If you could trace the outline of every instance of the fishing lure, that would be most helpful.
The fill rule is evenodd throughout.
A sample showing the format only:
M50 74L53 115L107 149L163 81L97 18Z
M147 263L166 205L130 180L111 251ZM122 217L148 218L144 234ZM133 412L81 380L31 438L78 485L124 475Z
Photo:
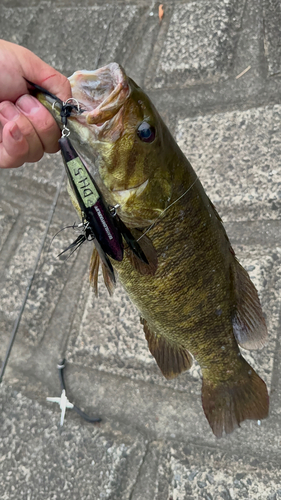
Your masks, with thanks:
M105 253L117 261L122 261L123 257L123 245L121 235L114 223L113 218L103 199L101 194L94 180L81 159L75 150L67 136L63 136L59 141L60 147L70 185L74 193L80 208L82 216L82 220L86 226L89 233L92 233L93 237L97 240Z
M82 217L82 222L84 229L84 234L80 235L69 248L78 248L85 240L93 240L102 261L115 283L114 271L108 256L118 261L122 261L124 248L121 234L113 222L113 218L102 197L94 180L68 138L63 135L59 141L61 151L70 185L74 193L80 208Z

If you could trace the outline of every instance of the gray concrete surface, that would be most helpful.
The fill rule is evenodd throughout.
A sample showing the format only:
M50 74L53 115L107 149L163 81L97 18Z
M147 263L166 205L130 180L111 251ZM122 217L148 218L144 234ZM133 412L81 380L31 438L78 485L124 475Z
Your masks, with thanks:
M4 380L0 387L0 497L6 500L57 500L66 498L119 500L281 500L281 381L280 377L281 225L280 107L281 49L280 37L281 11L280 2L272 0L233 0L165 1L163 21L158 20L158 3L145 0L77 1L1 0L0 19L0 37L26 46L67 75L78 69L90 69L114 61L123 64L128 74L146 89L198 174L207 192L219 211L240 261L248 270L259 292L269 328L269 342L262 351L246 353L247 358L267 382L271 396L270 417L263 422L244 422L239 430L219 441L213 436L202 411L200 371L196 363L191 371L169 382L162 377L147 347L137 313L120 286L111 299L101 282L99 299L95 298L88 284L88 265L91 249L87 244L65 264L55 257L73 239L71 232L63 231L49 246L53 236L64 224L72 224L76 218L63 185L33 285L27 302ZM2 360L32 271L62 171L62 164L59 155L46 155L39 163L0 173L0 356ZM60 396L60 389L56 363L64 355L67 359L66 378L69 399L89 413L103 418L100 424L88 424L69 409L62 429L59 425L59 406L46 401L46 396ZM236 78L247 66L252 66L242 77Z

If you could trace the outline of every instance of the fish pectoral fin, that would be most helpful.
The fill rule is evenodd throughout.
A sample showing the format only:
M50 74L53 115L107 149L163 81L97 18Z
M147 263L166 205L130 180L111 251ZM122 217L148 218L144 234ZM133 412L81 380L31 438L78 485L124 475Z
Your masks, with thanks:
M241 370L236 377L229 381L214 383L207 379L207 375L203 369L202 396L202 404L205 415L216 437L220 438L224 431L227 435L240 426L241 422L248 419L253 420L260 420L268 417L269 405L269 399L266 385L263 381L245 360L241 356L242 365Z
M90 270L89 277L90 283L94 290L95 296L98 297L98 278L100 262L102 265L102 270L104 282L107 289L111 297L113 295L115 287L115 283L113 282L111 277L105 265L101 261L100 257L96 248L94 248L91 258L90 265Z
M257 291L246 270L235 259L235 267L234 271L235 277L236 303L236 311L233 320L233 329L236 340L240 346L246 349L258 349L264 346L268 337L267 329Z
M174 346L162 336L158 336L151 331L146 320L141 317L141 322L143 325L146 340L147 340L150 352L154 357L162 373L167 379L171 379L177 376L182 372L191 368L193 361L192 355L187 350L182 347Z
M138 258L129 246L126 250L126 254L132 265L141 275L149 275L154 276L157 270L158 262L157 252L154 247L152 242L148 236L143 234L141 230L135 229L131 229L131 232L136 240L139 244L148 262L147 264Z

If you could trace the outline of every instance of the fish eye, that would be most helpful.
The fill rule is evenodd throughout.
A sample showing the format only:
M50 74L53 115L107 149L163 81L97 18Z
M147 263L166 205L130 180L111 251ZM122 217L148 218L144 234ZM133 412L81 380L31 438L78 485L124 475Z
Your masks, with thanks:
M151 125L145 121L143 121L139 126L137 130L137 134L141 141L150 143L154 141L156 133L155 128Z

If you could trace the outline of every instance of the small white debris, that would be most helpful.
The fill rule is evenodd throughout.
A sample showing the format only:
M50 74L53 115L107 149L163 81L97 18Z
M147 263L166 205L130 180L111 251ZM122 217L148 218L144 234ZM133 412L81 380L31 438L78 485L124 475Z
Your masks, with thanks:
M46 400L50 402L54 402L59 404L61 411L61 415L60 426L63 426L65 414L65 412L67 408L71 409L75 406L67 399L65 390L63 390L60 398L56 397L47 397Z
M236 79L239 79L241 77L247 72L251 69L251 65L250 65L238 75L237 74Z

